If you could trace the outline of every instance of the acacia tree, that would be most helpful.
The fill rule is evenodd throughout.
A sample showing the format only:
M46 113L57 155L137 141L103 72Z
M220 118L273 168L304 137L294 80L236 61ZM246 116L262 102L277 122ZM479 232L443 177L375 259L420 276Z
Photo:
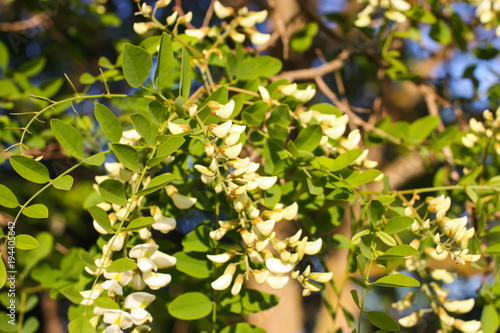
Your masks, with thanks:
M465 2L387 0L346 3L323 14L299 2L287 2L294 14L281 17L274 1L258 11L212 1L201 18L166 0L151 4L136 2L139 19L132 27L141 38L137 43L119 43L117 59L99 58L99 74L82 73L77 84L66 74L69 95L59 94L63 79L50 80L40 85L34 77L44 69L44 60L37 59L17 68L9 68L9 48L0 43L2 109L10 112L2 117L3 157L17 178L0 186L0 203L5 209L0 285L5 285L0 300L7 310L1 314L0 329L6 332L38 332L41 318L32 311L44 294L71 304L65 314L70 332L176 331L261 332L265 329L244 322L248 314L271 311L295 297L264 292L260 285L277 291L293 283L292 291L306 298L320 295L326 319L319 320L316 331L380 331L496 332L500 325L496 266L499 200L500 111L482 110L486 102L496 110L498 84L481 85L485 74L477 70L486 60L493 64L498 52L494 45L499 12L495 1ZM322 65L282 70L326 39L335 43L315 50ZM450 294L456 279L466 280L472 274L483 276L475 293ZM454 54L472 56L475 62L457 75ZM107 22L111 21L103 5L91 8ZM449 63L444 74L435 74L436 62ZM89 238L85 248L75 244L78 235ZM26 180L34 184L24 190L18 184ZM419 178L419 182L408 184L407 178ZM273 25L265 25L270 12ZM375 297L382 306L369 304ZM411 109L410 117L400 114Z

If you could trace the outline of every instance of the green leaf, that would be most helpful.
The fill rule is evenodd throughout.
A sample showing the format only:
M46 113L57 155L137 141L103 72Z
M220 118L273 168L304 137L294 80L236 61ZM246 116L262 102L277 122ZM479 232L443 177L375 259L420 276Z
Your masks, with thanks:
M140 172L139 160L139 156L137 151L132 147L125 144L113 143L109 145L111 149L119 161L121 163L127 168L137 172Z
M438 21L434 24L433 24L430 32L429 35L432 39L443 45L446 45L450 43L452 39L451 29L448 27L447 23L443 20L436 20Z
M3 260L1 260L0 265L0 288L4 288L3 287L5 284L7 276L5 264Z
M23 327L21 333L34 333L38 331L40 324L37 318L35 317L30 317L24 322Z
M318 23L314 22L309 22L299 31L293 35L290 41L290 45L292 49L298 52L305 52L310 49L311 45L312 45L313 39L317 34L319 29L318 27Z
M368 217L372 223L377 223L385 213L387 211L386 210L383 204L377 200L372 200L369 205L367 212Z
M65 176L61 177L55 179L51 181L52 185L57 189L61 190L68 191L72 188L74 180L70 175L63 175Z
M94 300L94 305L105 309L120 309L120 307L115 301L108 297L100 297Z
M376 231L375 233L378 238L387 245L390 246L397 246L397 242L396 241L393 237L386 233L382 231Z
M162 174L158 176L157 176L150 181L145 189L139 190L141 191L136 192L136 196L144 196L162 189L169 183L176 178L173 174Z
M117 180L113 179L107 179L99 184L99 192L103 199L111 203L116 204L120 206L125 206L127 203L127 199L125 195L125 189L123 183Z
M52 119L50 122L51 128L54 135L59 142L69 154L79 159L83 159L84 149L84 141L78 130L72 126L58 119Z
M391 218L388 222L385 228L385 232L389 234L393 234L398 233L401 231L405 230L413 224L414 220L413 218L406 216L396 216L398 217Z
M111 225L111 222L107 213L101 208L97 206L93 206L88 209L88 210L92 217L106 232L110 233L114 233L114 231Z
M235 314L242 315L247 315L247 314L260 312L271 308L275 306L280 302L278 296L260 291L252 289L244 288L238 295L234 296L229 296L225 297L220 301L220 305L223 309Z
M184 320L194 320L206 317L208 315L212 312L212 303L208 297L202 293L198 292L190 292L182 294L175 299L169 304L168 309L169 312L173 317Z
M161 36L158 58L157 66L154 79L157 90L161 92L166 89L173 78L173 74L175 62L171 40L169 34L164 32Z
M4 43L0 41L0 69L4 71L5 72L8 67L9 63L10 57L9 51L7 47Z
M361 253L369 260L373 260L373 254L372 245L375 238L375 234L368 234L361 237L361 240L359 244Z
M419 281L407 275L403 274L392 274L383 277L372 283L374 285L384 287L419 287L420 285Z
M133 261L129 259L125 258L121 258L116 260L110 265L106 268L106 271L112 273L120 273L136 269L137 267L136 263Z
M207 279L210 275L210 262L208 261L205 253L199 253L193 252L189 253L181 252L177 252L174 256L177 260L175 267L178 270L190 276L200 279Z
M155 222L154 218L149 216L150 217L140 217L135 219L130 222L124 230L125 231L134 231L139 230L145 227L147 227L151 225Z
M95 333L96 331L94 327L90 324L89 320L86 319L82 317L78 317L70 322L68 326L69 332L70 333Z
M401 245L390 248L382 255L378 257L381 259L390 259L407 257L415 255L419 253L419 251L411 246L407 245Z
M361 309L360 304L358 293L356 289L352 289L350 292L353 299L358 308ZM364 256L363 259L364 261Z
M261 125L265 118L266 114L269 109L268 103L262 101L258 101L253 104L245 109L244 110L241 115L247 126L252 127L257 127Z
M111 110L110 110L104 105L97 103L94 109L94 114L104 134L112 143L120 141L123 132L121 123Z
M164 158L171 155L174 152L181 147L185 140L183 137L177 136L171 136L169 135L166 141L165 141L159 146L158 147L157 152L157 156L163 157Z
M17 198L13 192L7 187L4 185L0 184L0 205L1 205L8 208L15 208L19 206L19 203Z
M29 235L25 234L20 234L22 235L17 235L15 238L15 246L17 249L24 250L29 250L37 248L40 246L39 242L33 237Z
M413 142L417 142L419 143L426 139L436 128L440 122L440 118L437 116L427 116L422 118L421 118L411 124L407 135L409 139Z
M348 166L352 163L361 155L363 151L360 149L355 149L346 152L340 155L335 159L330 167L329 166L330 171L337 171L347 167Z
M100 166L104 163L105 159L105 152L102 152L88 157L83 161L87 164L95 166Z
M167 120L168 116L168 111L166 107L160 102L157 100L153 100L148 103L148 112L151 119L156 125L161 126L162 126L165 121Z
M84 251L84 252L81 253L80 257L85 264L86 267L93 271L96 271L97 267L93 258L89 253Z
M62 289L61 292L65 297L73 303L75 304L79 304L83 299L83 296L76 290L74 286L69 286Z
M494 304L488 304L483 307L483 309L481 317L481 329L483 333L493 333L497 332L500 326L500 318L497 310Z
M247 323L237 323L237 324L229 326L227 326L219 332L222 333L265 333L267 332L263 329L259 327L251 325Z
M298 136L294 141L294 143L297 149L311 152L315 150L318 146L321 140L323 133L321 126L317 124L313 124L308 126L300 132Z
M495 255L500 255L500 244L495 244L493 245L488 247L483 253Z
M374 169L370 169L362 172L357 176L354 178L350 180L351 186L356 187L370 182L382 174L382 172L378 170Z
M185 101L189 98L191 83L192 79L190 59L189 55L185 48L182 48L182 62L181 67L180 88L179 95L182 96Z
M48 169L41 163L33 159L26 156L20 155L14 155L10 157L10 162L13 168L19 175L28 180L32 182L42 184L47 182L50 180L49 173Z
M123 73L128 84L133 88L137 88L141 86L145 81L148 77L153 65L152 58L148 52L142 48L126 43L123 47Z
M381 329L388 331L399 331L400 327L398 323L389 315L383 312L375 311L370 311L368 312L367 313L367 317L370 322L375 326Z
M157 133L155 134L150 122L150 121L140 114L131 114L130 118L134 127L138 133L146 142L147 146L152 146L154 142L154 137L155 137Z
M201 225L196 228L185 236L182 242L183 247L185 252L206 252L212 248L214 241L210 238L209 233L213 230L206 225Z
M48 209L45 205L41 204L35 204L29 206L22 210L22 212L25 216L33 218L38 218L40 219L47 218L49 214Z
M18 332L17 325L17 315L15 321L11 321L12 320L7 312L0 311L0 331L3 333L14 333ZM12 322L10 323L8 322L10 321ZM10 324L12 323L14 323L15 324Z

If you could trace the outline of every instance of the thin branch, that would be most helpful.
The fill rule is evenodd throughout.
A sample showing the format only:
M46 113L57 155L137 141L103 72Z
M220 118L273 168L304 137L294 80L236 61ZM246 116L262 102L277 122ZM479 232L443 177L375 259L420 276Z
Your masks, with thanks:
M0 22L0 31L9 32L23 32L27 30L32 29L38 26L45 26L49 24L50 16L45 12L41 12L25 20L13 22Z
M214 10L214 4L216 0L212 0L210 5L208 9L207 10L202 26L203 27L204 27L208 26L212 17Z
M343 66L345 61L349 56L351 52L344 50L333 60L325 64L318 67L291 71L286 71L274 77L273 76L273 80L285 79L289 79L291 82L301 80L308 80L323 76L329 73L334 72L340 70Z

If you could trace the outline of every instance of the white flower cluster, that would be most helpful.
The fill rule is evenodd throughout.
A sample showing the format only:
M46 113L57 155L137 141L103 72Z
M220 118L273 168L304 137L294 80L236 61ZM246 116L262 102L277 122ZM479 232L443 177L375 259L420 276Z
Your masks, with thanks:
M271 35L259 32L256 28L256 24L264 22L267 18L268 14L267 10L258 11L258 12L249 11L247 7L242 7L236 13L233 8L223 6L218 0L214 4L214 11L217 17L221 19L226 19L230 17L235 17L225 27L225 32L219 31L217 27L204 27L197 29L186 29L185 34L189 36L194 37L201 40L207 36L216 38L223 34L227 33L231 39L237 43L243 43L248 35L251 42L256 45L262 45L266 43L270 40L270 36Z
M491 29L495 28L496 36L500 36L500 1L498 0L474 0L470 2L478 6L477 7L475 14L486 29Z
M474 118L471 118L469 122L470 132L466 134L461 138L463 145L469 148L473 148L482 138L491 139L493 143L493 146L497 154L500 155L500 134L499 130L500 126L500 108L498 108L495 114L496 117L493 117L493 113L488 110L483 111L484 124L478 121Z
M92 289L80 292L83 298L81 304L87 306L94 306L94 301L105 292L108 298L125 297L124 310L94 307L94 317L91 321L95 328L101 321L108 325L103 333L117 333L136 325L135 332L150 330L144 323L151 322L153 318L145 309L156 297L146 292L139 292L147 287L152 290L157 290L169 284L172 275L158 272L158 270L171 267L176 264L176 258L165 253L159 251L159 247L153 240L151 231L146 227L136 231L123 231L114 234L103 247L101 257L95 260L95 267L85 267L86 272L97 277L103 276L105 280L97 283ZM107 176L97 176L95 180L98 184L107 179L112 178L124 182L128 182L130 187L134 189L138 186L137 174L125 169L121 163L105 163L105 167L108 172ZM127 212L133 212L140 204L140 200L129 201L125 207L103 203L97 205L106 211L111 211L107 214L112 226L127 217ZM171 217L165 217L158 206L151 206L151 215L155 221L150 227L165 234L176 228L176 220ZM108 267L114 262L113 254L120 251L127 253L127 258L136 263L137 268L118 272L108 272ZM166 190L176 206L182 209L193 205L193 199L180 195L174 187L168 186ZM135 144L141 137L133 130L124 132L121 142L125 144ZM127 240L133 237L144 242L128 249ZM97 232L103 235L109 234L95 219L93 224ZM124 287L137 291L124 296ZM145 187L150 180L149 178L142 183Z
M299 113L298 118L301 123L305 126L312 124L319 124L323 130L323 136L320 145L326 153L331 154L339 155L351 150L359 148L362 139L359 129L352 130L345 138L343 136L346 130L349 119L347 114L340 116L332 114L324 114L315 110L309 110L304 112ZM375 161L369 160L367 158L369 151L367 148L353 163L354 166L362 166L366 168L375 168L379 164Z
M141 4L140 10L136 15L141 15L147 18L151 17L155 13L157 8L162 8L168 6L172 0L160 0L155 3L155 7L154 9L150 6L145 3L145 2ZM167 26L178 25L186 25L190 23L193 17L192 12L189 12L182 16L180 16L176 10L174 13L167 17L166 22ZM134 23L133 28L136 33L140 35L144 34L155 27L157 25L157 21L152 21L148 22L140 22Z
M467 228L467 217L452 219L445 216L451 205L451 199L443 195L435 198L431 197L427 199L428 212L435 213L436 220L432 222L429 218L421 223L415 220L411 227L412 231L423 238L432 238L435 244L435 248L426 248L425 253L433 259L440 261L450 258L460 264L467 262L474 262L480 259L481 254L469 254L468 245L469 240L474 236L474 228ZM456 329L466 333L481 333L481 322L475 320L465 321L453 317L449 313L465 314L471 311L475 304L474 299L458 300L450 300L448 296L449 292L435 282L430 282L427 287L433 289L427 294L437 296L430 298L432 309L414 311L409 315L399 319L400 326L411 327L416 325L418 321L426 312L433 311L438 315L442 328L440 332L451 332ZM416 271L424 278L430 275L433 280L445 283L452 283L458 275L445 269L434 268L426 263L426 260L420 257L409 257L405 259L406 267L409 271ZM404 299L393 304L394 309L405 310L411 307L415 294L410 292ZM405 212L407 216L412 216L415 212L412 206L419 197L415 194ZM410 245L417 249L420 245L420 240L415 238Z
M365 27L369 26L372 21L371 17L375 11L379 8L385 10L384 14L387 19L399 23L404 23L407 19L406 15L403 13L411 9L411 5L407 2L403 0L357 0L362 3L368 2L367 6L360 12L358 13L358 17L354 24L359 27Z
M278 239L274 230L275 224L283 220L292 220L297 216L298 204L294 203L288 207L278 204L271 210L261 212L252 201L247 191L270 189L276 182L277 176L267 177L258 174L259 163L251 162L249 158L239 158L243 143L237 143L247 127L234 124L229 120L234 108L234 100L224 105L212 101L208 104L212 114L224 119L217 124L210 125L206 132L205 152L210 161L207 165L196 164L194 168L201 173L201 178L204 183L215 183L214 188L217 193L224 191L228 200L238 214L238 218L219 222L219 227L210 233L211 239L220 240L229 230L236 230L241 236L246 249L244 253L232 251L214 255L207 255L208 259L217 264L224 264L236 257L241 261L227 264L224 273L211 284L215 290L224 290L233 284L231 291L234 296L240 292L244 279L248 279L251 274L259 284L267 283L272 289L280 289L288 282L290 275L304 286L304 296L319 289L318 282L326 282L332 277L332 273L311 273L309 267L301 275L298 271L292 272L299 261L306 255L316 255L321 249L323 240L308 241L308 237L301 238L301 229L294 235L283 240ZM246 270L236 276L233 283L233 278L237 271L237 266L243 261L246 265ZM196 117L197 107L191 106L189 112L192 117ZM273 254L271 247L278 255ZM220 139L224 142L219 144Z

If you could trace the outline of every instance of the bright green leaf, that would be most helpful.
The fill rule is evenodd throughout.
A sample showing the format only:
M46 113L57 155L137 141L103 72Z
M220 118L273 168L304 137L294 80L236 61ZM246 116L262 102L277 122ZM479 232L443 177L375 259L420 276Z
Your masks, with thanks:
M348 166L352 163L361 155L363 151L359 149L355 149L346 152L338 156L333 162L333 164L329 167L330 171L337 171L347 167Z
M51 119L50 124L51 128L54 135L59 142L69 154L79 159L83 159L84 149L84 141L78 130L72 126L58 119Z
M29 235L25 234L20 234L22 235L17 235L15 238L15 246L17 249L24 250L29 250L37 248L40 246L39 242L33 237Z
M210 275L210 262L208 261L205 253L200 253L192 252L188 253L182 252L177 252L174 256L177 260L175 267L178 270L190 276L200 279L207 279Z
M392 274L383 277L372 283L374 285L384 287L419 287L420 285L419 281L407 275L403 274Z
M171 41L170 39L170 35L166 33L162 33L160 42L160 46L158 56L157 66L154 79L156 87L160 92L166 89L173 78L174 65L175 65L173 50Z
M57 189L61 190L68 191L72 188L74 180L70 175L65 175L62 177L57 178L52 181L52 185Z
M15 171L24 178L32 182L42 184L47 182L50 180L49 173L48 169L41 163L33 159L26 156L20 155L12 155L10 159L11 164Z
M411 217L405 216L396 216L398 217L391 218L388 222L385 228L385 232L389 234L393 234L397 233L406 229L412 225L414 221Z
M139 160L139 156L137 151L132 147L125 144L113 143L109 145L111 149L119 161L121 163L127 168L137 172L140 172Z
M166 107L160 102L157 100L153 100L148 103L148 112L151 119L156 125L161 126L162 126L167 119L168 117L168 111Z
M150 121L140 114L131 114L130 118L135 129L138 133L146 142L147 146L152 146L154 142L154 137L157 133L155 134L150 122Z
M49 214L48 208L45 205L41 204L34 204L29 206L22 210L22 212L25 216L33 218L38 218L40 219L47 218Z
M300 132L298 136L294 141L294 143L297 149L311 152L317 148L320 142L323 135L323 131L320 125L314 124L309 126L308 126Z
M198 292L189 292L180 295L169 304L168 309L169 312L173 317L184 320L194 320L199 319L205 317L211 313L212 309L212 304L210 300L207 296L202 293Z
M399 331L400 327L398 323L389 315L383 312L375 311L368 311L367 314L368 320L375 326L381 329L388 331Z
M497 332L500 326L500 318L497 310L494 304L488 304L483 307L483 309L481 317L481 329L483 333L493 333Z
M182 244L186 252L192 252L190 251L199 252L206 252L213 247L213 241L208 234L213 230L211 228L205 225L201 225L196 228L184 237Z
M112 143L120 141L123 132L121 123L111 110L108 109L105 105L97 103L94 109L94 114L104 134Z
M1 205L8 208L15 208L19 206L19 203L16 196L15 195L9 188L4 185L0 184L0 205Z
M401 245L390 248L382 255L378 257L381 259L390 259L407 257L415 255L419 253L419 251L411 246L407 245Z
M141 86L145 81L148 77L153 65L152 59L149 53L145 50L139 47L126 43L123 47L123 73L128 84L133 88L137 88Z
M124 230L127 231L134 231L147 227L151 225L155 222L154 218L149 216L150 217L140 217L135 219L130 222Z
M96 331L95 329L86 318L80 317L71 321L68 326L69 332L70 333L95 333Z
M114 231L111 225L111 222L107 213L101 208L97 206L93 206L88 209L88 210L92 217L106 232L110 233L114 233Z
M105 152L102 152L88 157L83 161L87 164L95 166L100 166L104 163L105 159Z
M219 332L222 333L265 333L267 332L263 329L259 327L251 325L247 323L237 323L237 324L229 326L227 326Z
M179 95L182 96L185 101L188 99L190 92L191 83L192 79L190 59L189 55L185 48L183 48L182 51L181 77L180 80L180 90Z
M125 206L127 203L127 199L125 195L125 189L123 183L117 180L113 179L107 179L99 184L99 191L103 199L111 203L116 204L120 206Z
M106 271L110 273L120 273L136 269L137 267L136 263L133 261L129 259L125 258L120 258L118 259L113 261L113 263L106 268Z
M145 189L143 189L137 192L136 193L137 196L144 196L162 189L169 183L176 178L173 174L161 174L152 179L148 184Z

